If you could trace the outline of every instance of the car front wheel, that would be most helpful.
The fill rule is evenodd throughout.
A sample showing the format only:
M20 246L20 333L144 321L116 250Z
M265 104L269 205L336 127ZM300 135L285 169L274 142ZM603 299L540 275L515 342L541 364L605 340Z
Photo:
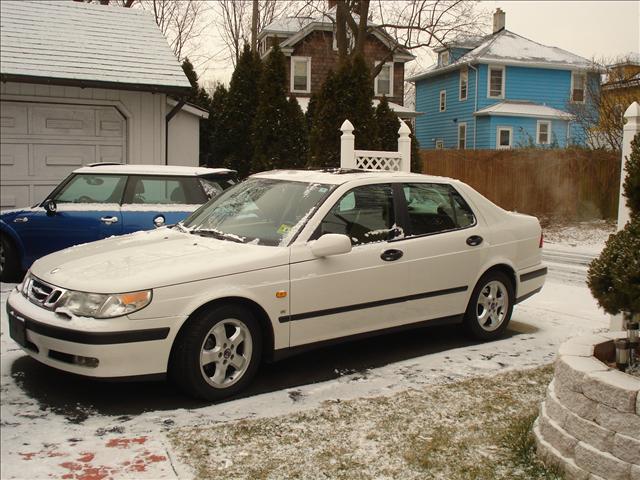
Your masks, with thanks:
M20 274L20 267L17 250L11 241L4 235L0 235L0 281L9 282L18 281Z
M255 318L249 310L240 305L219 306L203 311L190 320L176 340L169 370L170 379L181 389L190 395L210 401L222 399L236 393L244 388L256 373L261 355L261 331Z
M469 302L464 321L467 331L473 336L483 341L496 339L501 336L507 327L512 314L514 303L514 288L512 282L506 274L498 271L492 271L482 276L475 287Z

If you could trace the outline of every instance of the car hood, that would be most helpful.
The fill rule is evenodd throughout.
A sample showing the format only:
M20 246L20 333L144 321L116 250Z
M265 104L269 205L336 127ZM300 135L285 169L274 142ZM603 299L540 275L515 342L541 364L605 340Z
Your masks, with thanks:
M199 236L172 229L162 228L157 230L140 232L72 247L43 257L33 264L31 272L40 279L63 288L98 293L119 293L147 289L217 277L288 264L290 250L286 247L273 247L245 244Z

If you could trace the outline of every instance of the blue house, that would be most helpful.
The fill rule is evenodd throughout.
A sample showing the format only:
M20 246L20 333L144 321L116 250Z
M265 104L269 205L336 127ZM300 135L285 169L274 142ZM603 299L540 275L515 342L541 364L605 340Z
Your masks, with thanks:
M478 38L467 38L452 42L437 49L438 62L428 70L409 79L416 84L416 110L425 113L416 119L416 134L422 149L451 148L466 149L505 149L532 146L564 147L573 144L582 145L585 141L584 130L575 122L569 112L571 103L588 108L587 82L599 82L599 77L590 61L559 48L542 45L505 29L505 13L499 8L494 15L494 34Z

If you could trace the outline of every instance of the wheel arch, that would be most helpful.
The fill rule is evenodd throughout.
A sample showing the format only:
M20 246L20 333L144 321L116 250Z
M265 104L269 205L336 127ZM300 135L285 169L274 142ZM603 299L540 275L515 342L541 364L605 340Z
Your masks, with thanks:
M485 269L476 281L476 285L479 280L485 275L490 272L498 271L504 273L511 280L511 284L513 288L514 296L518 297L517 296L517 289L518 285L516 273L514 267L507 263L497 263Z
M227 296L217 298L204 303L194 310L182 324L178 332L174 338L168 361L167 369L171 363L176 344L181 335L198 314L208 309L221 305L237 305L242 306L250 310L258 321L260 326L263 340L263 345L262 360L270 361L273 359L274 345L274 335L273 326L269 316L262 306L253 300L239 296Z

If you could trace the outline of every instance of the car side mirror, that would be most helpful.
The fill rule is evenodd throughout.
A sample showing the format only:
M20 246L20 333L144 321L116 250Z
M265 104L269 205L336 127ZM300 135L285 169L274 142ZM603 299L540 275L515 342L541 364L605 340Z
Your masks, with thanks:
M56 214L57 210L57 206L56 202L52 199L48 199L44 202L43 206L47 214L47 215L51 216Z
M317 257L323 257L348 253L352 250L351 240L346 235L338 234L325 234L310 244L310 247L313 254Z

